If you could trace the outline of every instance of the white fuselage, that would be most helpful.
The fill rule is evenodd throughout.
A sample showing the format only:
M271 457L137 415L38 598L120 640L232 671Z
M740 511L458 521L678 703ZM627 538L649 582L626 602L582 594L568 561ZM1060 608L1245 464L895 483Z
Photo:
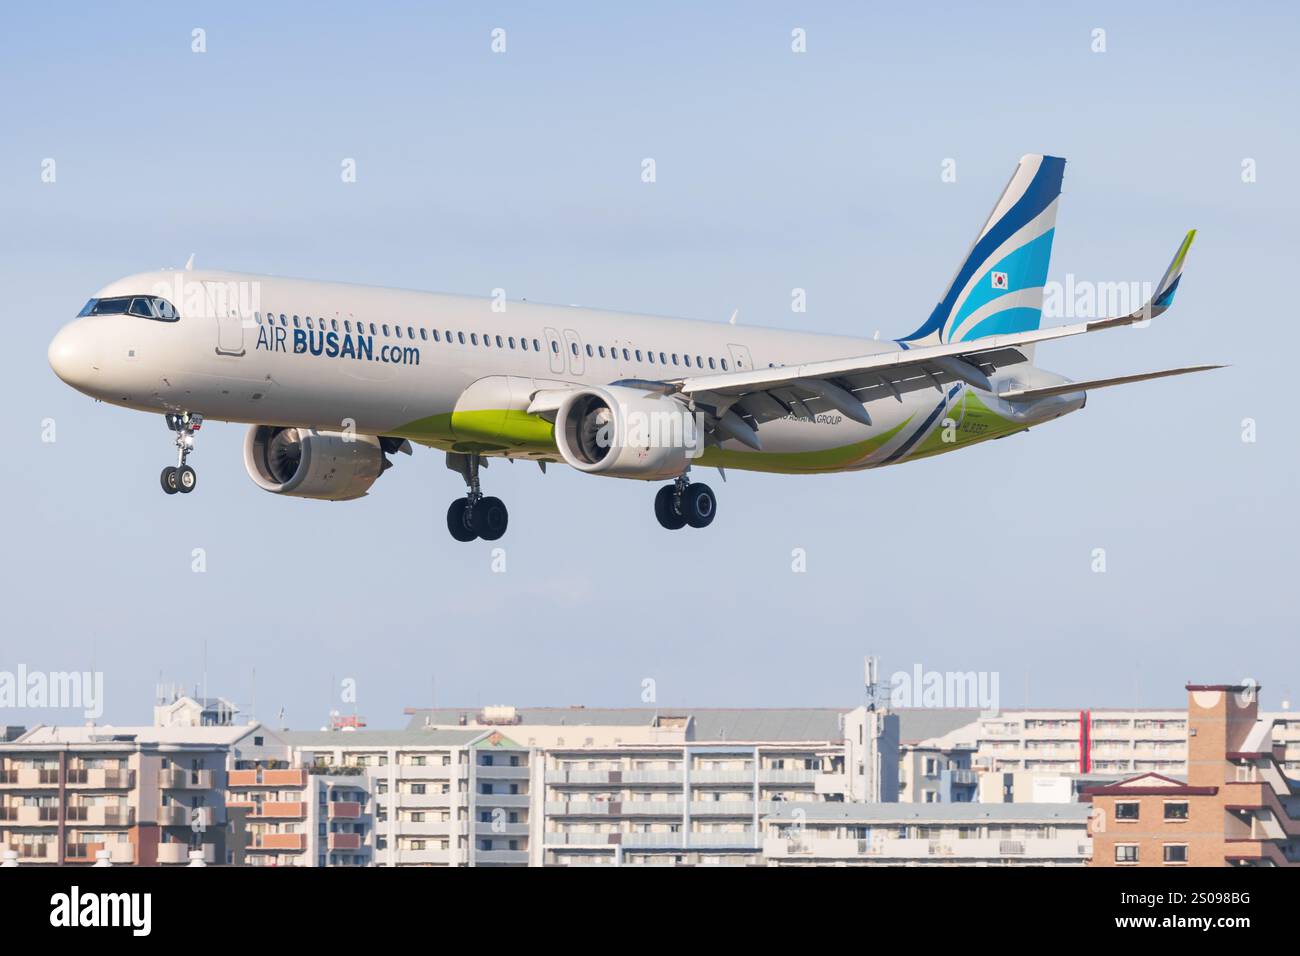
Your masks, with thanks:
M135 275L110 284L95 295L99 299L129 295L162 296L173 303L180 317L170 322L127 314L81 317L63 328L50 345L50 362L61 378L97 399L146 412L198 412L208 419L331 430L350 426L362 434L426 438L416 423L451 414L472 384L491 377L508 377L518 383L569 383L603 385L622 380L657 380L880 353L900 348L890 342L577 308L225 272L167 271ZM777 471L840 470L884 462L867 460L834 468L800 468L767 456L788 456L857 444L906 423L931 417L937 406L960 401L968 386L951 390L914 392L869 405L873 425L858 424L838 414L778 419L762 425L763 451L727 465ZM996 408L1016 430L1074 409L1055 403L1029 418L1009 406ZM1006 405L987 393L979 393L985 406Z

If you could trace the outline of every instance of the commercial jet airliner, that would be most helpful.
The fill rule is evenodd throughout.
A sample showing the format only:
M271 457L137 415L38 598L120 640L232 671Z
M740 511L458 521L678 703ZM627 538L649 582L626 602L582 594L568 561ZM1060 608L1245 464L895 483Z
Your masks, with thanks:
M498 540L508 525L506 505L481 491L480 470L495 458L565 464L590 475L666 482L655 496L654 512L663 528L706 527L718 509L710 486L688 480L691 466L797 474L851 471L915 460L1019 432L1084 407L1087 390L1219 367L1204 365L1075 382L1033 364L1038 342L1144 322L1170 308L1195 231L1188 233L1147 303L1128 315L1039 329L1064 166L1061 158L1031 154L1023 157L941 300L914 334L892 342L575 308L194 269L141 273L100 289L49 344L49 363L63 381L98 400L163 416L176 435L177 463L162 470L161 485L167 494L192 492L198 479L188 460L203 420L248 423L243 459L252 482L274 494L338 501L365 496L398 451L411 454L412 442L441 450L468 488L446 513L449 531L457 541Z

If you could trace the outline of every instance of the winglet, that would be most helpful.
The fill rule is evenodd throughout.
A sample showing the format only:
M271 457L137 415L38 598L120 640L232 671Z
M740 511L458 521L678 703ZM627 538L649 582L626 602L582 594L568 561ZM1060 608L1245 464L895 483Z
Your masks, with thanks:
M1196 230L1192 229L1186 235L1159 284L1150 302L1151 315L1158 315L1171 306L1180 280L1186 256L1196 235Z

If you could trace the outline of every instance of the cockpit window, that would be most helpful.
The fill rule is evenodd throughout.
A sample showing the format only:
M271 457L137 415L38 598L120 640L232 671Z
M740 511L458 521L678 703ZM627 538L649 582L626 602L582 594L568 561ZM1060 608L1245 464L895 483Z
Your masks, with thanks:
M90 299L79 313L77 317L130 314L134 316L163 321L176 321L178 316L174 307L165 299L158 297L134 296Z

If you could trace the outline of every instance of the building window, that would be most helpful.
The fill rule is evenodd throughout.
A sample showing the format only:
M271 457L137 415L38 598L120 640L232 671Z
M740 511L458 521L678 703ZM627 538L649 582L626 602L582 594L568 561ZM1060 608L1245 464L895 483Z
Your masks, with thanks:
M1163 846L1163 859L1166 864L1184 864L1188 862L1188 846L1184 844L1167 844Z
M1137 863L1139 858L1138 853L1138 846L1131 844L1120 844L1115 847L1115 863Z
M1164 819L1167 820L1179 821L1188 819L1189 805L1187 802L1166 802L1164 805Z
M1139 804L1135 802L1127 802L1115 804L1115 819L1123 821L1135 821L1139 819Z

